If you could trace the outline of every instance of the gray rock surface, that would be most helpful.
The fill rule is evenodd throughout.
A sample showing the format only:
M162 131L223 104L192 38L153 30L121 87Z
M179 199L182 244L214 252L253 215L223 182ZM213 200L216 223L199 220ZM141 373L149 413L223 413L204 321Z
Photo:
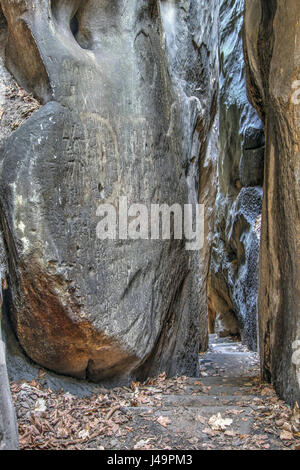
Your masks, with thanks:
M6 64L20 85L31 91L44 105L6 140L1 158L1 174L0 219L9 258L9 290L7 306L18 339L26 354L37 363L56 372L96 381L135 376L142 377L164 370L169 374L182 373L196 375L198 371L198 352L207 346L207 312L205 285L208 269L209 241L202 252L186 252L184 241L100 241L96 239L97 209L102 202L118 205L119 196L127 196L129 203L185 204L189 202L212 201L214 193L210 189L214 180L216 131L217 49L212 33L218 26L218 2L214 0L214 8L206 2L135 0L115 2L43 0L39 2L0 0L8 23L9 37L6 53ZM183 50L172 56L172 44L174 28L184 44ZM209 236L211 228L211 208L210 204L206 227Z
M2 287L6 287L7 261L5 255L5 251L1 234L0 237L0 450L16 450L19 446L16 419L10 389L7 367L7 351L3 325L4 319L2 308L4 295L5 291ZM2 58L3 52L3 46L5 42L7 30L6 21L0 10L0 103L0 143L12 133L12 118L8 104L7 97L7 91L13 84L10 75L5 69ZM9 113L4 112L4 106Z
M299 347L300 333L300 317L299 313L300 295L300 262L299 251L300 229L300 154L299 150L300 130L299 86L294 82L300 78L300 37L299 33L300 13L300 0L271 0L267 2L260 0L247 0L245 18L245 49L248 68L248 94L264 121L266 133L266 150L260 269L259 296L259 314L260 344L263 378L273 382L277 391L284 399L293 404L295 400L300 401Z
M189 200L205 205L204 238L205 242L199 258L194 258L196 263L194 271L200 280L198 287L201 299L207 299L207 283L214 223L215 202L217 193L217 163L219 152L219 118L218 101L219 75L218 44L217 40L219 32L219 1L213 0L209 4L205 1L190 2L185 0L176 1L161 1L161 6L164 32L166 39L168 66L175 87L181 98L181 104L186 116L182 123L185 135L190 136L187 140L189 160L186 170L187 179L189 187ZM208 338L202 333L207 331L207 301L201 301L199 314L201 337L200 351L205 351L208 345ZM192 120L188 117L192 109Z
M5 345L0 336L0 450L16 450L19 448L17 427L15 413L13 405L12 400L9 384L6 365L5 350ZM1 328L0 331L1 334Z
M209 283L208 288L210 328L213 333L217 318L218 330L222 336L239 332L243 341L250 349L255 350L257 345L257 297L258 273L259 233L257 227L261 211L264 150L264 137L262 124L256 112L248 101L246 87L246 74L243 54L242 35L244 0L231 1L223 0L220 4L220 121L220 152L218 168L219 178L215 222L215 234L212 251Z
M15 413L13 405L7 371L6 358L6 351L5 342L3 341L2 326L2 299L3 295L2 291L2 287L4 283L6 270L6 263L2 241L0 238L0 450L16 450L19 448L18 437L18 433Z

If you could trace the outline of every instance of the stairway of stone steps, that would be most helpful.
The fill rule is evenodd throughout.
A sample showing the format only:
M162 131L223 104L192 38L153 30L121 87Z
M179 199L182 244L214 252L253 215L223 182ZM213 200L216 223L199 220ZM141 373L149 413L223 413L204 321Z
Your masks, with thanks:
M164 374L143 384L133 382L130 387L119 387L112 389L106 389L102 386L93 386L93 394L85 397L77 395L73 385L72 392L64 390L52 392L43 380L47 377L42 374L33 382L11 384L17 411L22 449L53 449L58 448L77 449L138 450L208 450L219 449L226 450L251 449L255 450L282 449L296 449L300 444L299 440L286 430L291 418L291 409L280 400L269 385L261 384L257 354L249 351L240 343L230 338L220 338L211 334L209 350L199 356L201 373L199 378L180 377L173 379L167 379ZM35 434L30 435L32 427L36 429ZM37 411L42 404L43 412ZM44 434L38 435L40 429Z
M161 402L157 410L144 409L144 416L139 415L141 410L131 409L142 425L142 420L149 414L158 420L162 416L167 424L164 431L156 422L151 421L150 429L154 424L156 432L161 436L160 444L164 442L171 448L209 448L238 447L243 446L246 436L251 435L254 422L257 396L253 390L259 383L259 370L257 354L249 352L241 343L234 342L231 338L220 338L211 334L209 352L200 355L200 362L201 378L187 378L181 391L173 393L171 386L169 393L160 394ZM217 422L215 426L210 424L215 415ZM265 437L261 443L266 446ZM142 441L147 441L146 435ZM218 426L218 416L220 422Z
M284 413L288 417L289 410L276 396L273 390L268 386L261 385L259 374L259 362L257 353L249 352L246 347L230 338L219 338L215 335L210 335L210 344L208 352L200 355L201 378L184 378L179 390L173 391L171 383L163 393L159 393L156 397L161 402L155 407L131 407L130 411L134 417L135 427L139 431L137 436L128 435L123 445L117 438L108 443L106 448L165 449L254 449L287 449L295 445L294 441L289 442L280 440L280 430L276 429L275 420ZM278 410L274 414L274 407Z
M173 392L171 387L159 396L161 405L157 409L146 406L141 414L141 408L130 408L141 432L132 445L131 436L126 443L127 448L155 448L176 449L256 449L289 449L296 443L280 440L280 430L276 429L275 420L284 413L287 417L289 412L284 404L278 400L273 390L268 386L262 386L260 382L258 354L249 351L240 343L230 338L219 338L215 335L210 335L210 344L208 352L200 355L200 362L201 378L185 378L180 391ZM118 447L121 443L116 440L112 444ZM278 410L274 414L274 407Z

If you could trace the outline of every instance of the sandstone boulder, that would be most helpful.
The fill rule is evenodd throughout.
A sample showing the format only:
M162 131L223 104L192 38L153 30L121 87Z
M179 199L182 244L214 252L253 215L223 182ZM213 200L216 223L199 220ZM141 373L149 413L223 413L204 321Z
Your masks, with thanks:
M40 365L60 373L96 381L146 376L156 372L198 374L198 351L207 345L205 283L208 269L209 245L201 252L187 252L184 240L97 240L97 208L104 202L118 207L120 197L128 197L128 203L188 204L198 202L209 190L214 172L214 156L205 158L215 116L217 81L217 52L210 31L217 27L218 9L209 9L205 2L193 3L150 0L111 1L45 0L39 2L1 0L9 31L5 63L21 85L34 93L43 106L6 140L1 159L0 219L9 259L9 299L10 316L19 341L28 356ZM174 27L181 34L185 50L191 51L188 58L171 56ZM199 168L209 168L200 183ZM181 69L185 59L186 73Z

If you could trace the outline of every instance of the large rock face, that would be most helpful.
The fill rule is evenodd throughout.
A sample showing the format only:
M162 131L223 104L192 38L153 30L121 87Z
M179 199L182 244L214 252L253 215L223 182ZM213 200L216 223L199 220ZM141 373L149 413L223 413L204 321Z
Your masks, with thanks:
M265 122L266 143L264 194L260 270L259 301L260 345L263 375L265 379L273 381L279 394L291 403L295 400L300 400L300 375L299 371L300 319L299 309L300 299L300 155L299 147L300 127L299 83L294 82L300 79L300 0L269 0L247 0L245 18L245 47L248 66L248 77L249 95Z
M210 275L208 288L210 329L212 333L216 326L221 335L240 333L243 341L252 349L257 349L257 299L259 236L259 218L261 213L264 149L264 135L261 121L247 98L245 65L243 57L242 35L244 0L231 1L223 0L220 4L220 95L220 129L219 180L216 207L215 234L211 259Z
M1 156L1 223L9 259L10 314L18 339L28 356L43 366L63 374L99 380L137 375L141 377L164 370L171 374L179 373L198 374L198 351L207 344L205 284L208 269L209 243L202 252L185 250L185 240L133 240L101 241L96 238L97 208L103 202L118 206L119 197L127 196L128 204L137 203L181 204L210 201L215 157L207 157L207 148L214 149L217 78L217 51L211 31L218 28L218 1L208 7L206 2L139 0L112 2L108 0L43 0L39 2L0 0L8 24L9 34L5 62L20 84L34 93L45 104L7 139ZM174 31L180 34L185 53L171 56Z

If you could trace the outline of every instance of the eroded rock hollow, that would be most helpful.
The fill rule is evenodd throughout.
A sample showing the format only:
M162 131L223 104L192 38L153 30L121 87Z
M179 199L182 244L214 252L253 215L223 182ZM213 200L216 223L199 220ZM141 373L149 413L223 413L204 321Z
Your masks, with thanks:
M185 204L213 200L216 156L214 138L218 80L218 56L215 44L218 28L218 1L204 2L141 0L86 0L43 0L38 2L2 0L1 4L8 26L8 38L5 53L6 65L21 86L32 92L43 105L5 141L1 165L1 224L9 262L8 295L10 314L17 337L27 355L40 365L60 373L96 381L137 375L143 377L163 370L170 374L181 373L196 375L198 371L198 352L207 346L206 280L209 260L209 243L200 251L186 251L184 240L97 240L97 209L103 201L118 207L120 197L127 196L128 204ZM211 214L207 214L206 235L212 230Z

